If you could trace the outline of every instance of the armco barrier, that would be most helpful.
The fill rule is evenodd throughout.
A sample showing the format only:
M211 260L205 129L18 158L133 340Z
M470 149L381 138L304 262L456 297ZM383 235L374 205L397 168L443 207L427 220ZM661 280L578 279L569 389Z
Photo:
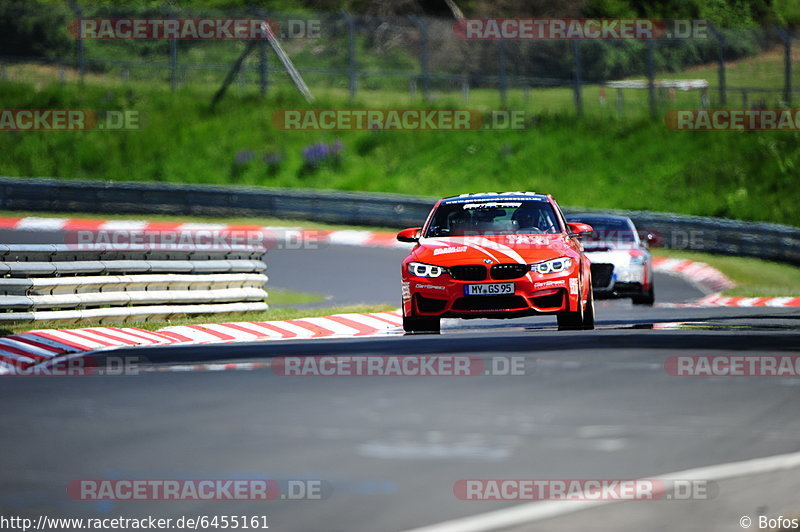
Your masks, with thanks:
M118 182L80 181L63 179L0 177L0 209L99 213L174 214L225 216L244 216L253 215L336 223L398 227L412 225L425 218L434 200L419 197L382 194L365 194L321 191L270 189L250 187L228 187L209 185L189 185Z
M435 198L385 194L347 193L330 191L142 183L82 181L61 179L0 177L0 208L10 210L147 214L151 213L192 214L219 216L252 215L358 225L371 225L398 228L419 225L423 223ZM630 216L639 228L659 233L665 247L760 258L800 265L800 228L768 223L755 223L724 219L642 211L616 211L589 209L565 208L566 212L606 212Z
M266 310L264 283L268 280L264 273L263 248L251 247L211 250L187 249L166 249L156 246L128 246L124 249L89 244L78 247L66 245L0 245L0 322L14 322L52 320L73 321L90 318L105 322L136 321L167 318L182 315Z

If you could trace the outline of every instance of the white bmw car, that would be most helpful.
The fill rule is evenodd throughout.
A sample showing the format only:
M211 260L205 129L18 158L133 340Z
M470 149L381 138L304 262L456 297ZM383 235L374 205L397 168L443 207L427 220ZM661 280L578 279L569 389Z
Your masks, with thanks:
M599 214L573 214L567 216L568 222L589 224L594 231L582 240L585 252L592 264L591 269L593 290L596 298L631 298L634 304L652 305L654 301L654 288L651 256L648 250L649 244L654 238L648 233L643 241L630 217Z

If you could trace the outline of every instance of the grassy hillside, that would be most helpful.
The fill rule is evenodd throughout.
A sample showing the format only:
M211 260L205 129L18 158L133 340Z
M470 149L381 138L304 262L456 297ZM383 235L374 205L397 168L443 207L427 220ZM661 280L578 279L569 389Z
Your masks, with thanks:
M290 92L273 91L267 99L232 91L215 111L208 111L209 91L180 90L174 93L144 85L111 84L100 78L84 85L2 81L0 89L5 108L55 108L136 109L146 116L139 131L23 132L0 134L0 175L232 184L395 192L438 196L480 190L532 190L553 193L564 205L657 210L777 222L800 225L800 211L794 205L800 194L800 134L795 132L766 133L738 132L672 132L640 111L619 119L613 109L597 109L580 120L539 93L530 102L511 100L512 105L527 109L527 129L518 131L420 132L289 132L276 130L270 120L273 110L308 106ZM366 93L350 108L431 106L380 93L377 99ZM339 155L315 167L303 157L303 150L315 143L342 146ZM474 91L469 108L496 108L489 95ZM343 99L324 93L314 106L335 109L345 106ZM441 108L466 106L457 98L438 100L434 105ZM551 94L553 101L569 99L569 90ZM587 88L587 102L598 89Z

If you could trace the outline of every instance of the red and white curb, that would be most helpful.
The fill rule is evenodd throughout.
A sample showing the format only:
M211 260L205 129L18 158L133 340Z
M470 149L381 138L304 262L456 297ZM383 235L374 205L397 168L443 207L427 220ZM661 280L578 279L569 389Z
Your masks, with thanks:
M321 338L342 338L388 334L402 331L402 318L399 311L373 313L354 313L281 321L217 323L211 324L173 326L154 331L130 327L97 327L78 329L53 329L35 330L0 338L0 375L24 373L30 367L55 361L69 356L136 346L200 344Z
M715 294L734 287L735 283L718 270L707 264L686 259L655 257L653 260L653 270L663 273L679 276L697 286L706 294Z
M679 276L693 283L706 293L707 295L691 303L679 304L661 304L661 306L680 307L711 307L715 306L736 307L800 307L800 297L729 297L721 295L720 292L735 287L735 283L718 270L704 263L683 259L657 257L653 262L654 270Z
M0 375L77 354L134 346L218 343L335 337L353 337L400 332L402 318L399 311L365 314L347 314L282 321L217 323L166 327L157 331L128 327L98 327L79 329L58 329L36 330L0 338ZM285 238L303 238L336 245L391 247L407 247L408 244L397 242L394 233L351 230L333 231L286 227L135 221L28 217L16 218L0 217L0 229L39 231L139 231L143 232L260 231L273 236L283 233ZM724 297L719 292L732 288L735 284L718 270L704 263L683 259L656 257L653 266L656 271L680 276L696 285L708 295L692 303L669 306L796 307L800 306L800 297Z
M712 294L696 301L694 304L698 306L715 306L738 307L800 307L800 297L728 297L717 294Z

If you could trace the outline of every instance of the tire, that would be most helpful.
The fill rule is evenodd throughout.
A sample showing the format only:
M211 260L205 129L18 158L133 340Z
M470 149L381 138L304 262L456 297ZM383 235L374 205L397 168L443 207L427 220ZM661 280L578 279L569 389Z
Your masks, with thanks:
M590 287L588 297L585 309L581 308L577 311L560 313L557 316L558 330L590 330L594 329L594 299L592 291Z
M440 319L436 317L403 317L403 328L406 333L440 333Z
M635 305L643 305L652 306L654 303L654 288L652 282L649 289L641 294L632 296L632 303Z
M558 330L578 330L582 328L583 320L583 309L579 307L579 310L574 312L565 312L557 314Z
M558 329L559 331L568 330L577 330L581 328L582 320L581 311L576 312L565 312L557 314Z
M595 327L595 312L593 291L589 287L589 294L586 306L583 317L582 329L587 330L593 330Z

